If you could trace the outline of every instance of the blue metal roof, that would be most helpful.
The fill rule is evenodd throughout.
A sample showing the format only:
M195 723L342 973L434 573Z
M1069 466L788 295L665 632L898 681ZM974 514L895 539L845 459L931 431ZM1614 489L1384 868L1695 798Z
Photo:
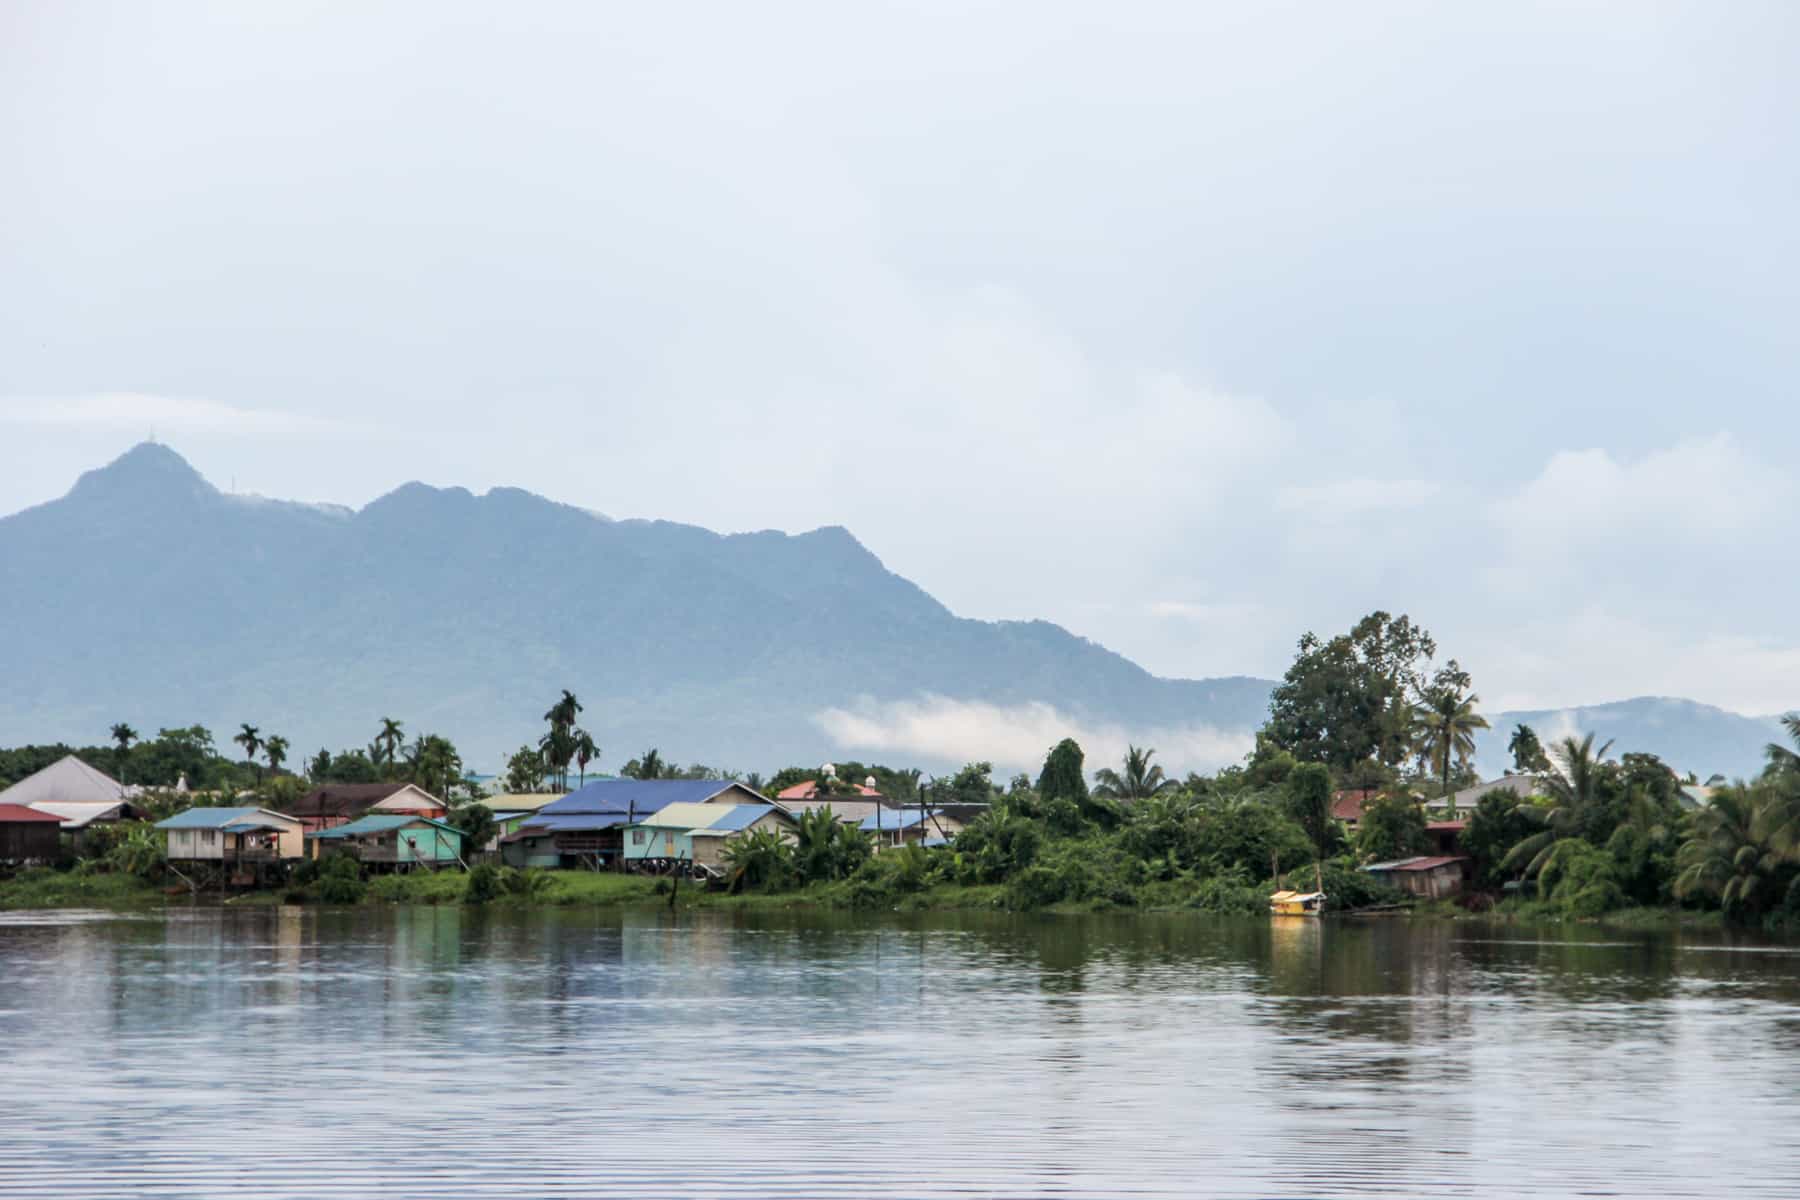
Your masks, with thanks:
M602 812L596 813L546 814L541 812L523 822L518 832L527 835L540 832L584 832L604 830L628 824L629 818L623 813Z
M722 815L707 826L709 830L728 832L737 832L748 828L763 816L776 811L772 805L747 803L728 806L723 805L717 806L724 810Z
M605 813L630 814L642 819L673 803L686 802L694 803L703 802L737 785L730 781L714 780L661 780L604 779L594 781L562 798L539 809L539 816Z
M153 828L166 830L177 829L220 829L229 824L262 814L263 810L254 806L238 807L194 807L158 822Z
M895 809L883 808L867 817L860 823L860 829L869 832L906 829L917 825L926 820L926 815L922 809Z

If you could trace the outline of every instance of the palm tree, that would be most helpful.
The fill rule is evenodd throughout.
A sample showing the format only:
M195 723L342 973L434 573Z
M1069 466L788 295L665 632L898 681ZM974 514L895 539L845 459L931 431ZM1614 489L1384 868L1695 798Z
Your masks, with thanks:
M652 747L634 762L634 770L626 772L638 780L653 780L661 778L667 773L667 768L656 747Z
M1450 688L1440 688L1432 691L1415 711L1421 731L1420 746L1422 754L1437 770L1445 797L1451 796L1450 777L1452 761L1465 762L1474 754L1476 731L1489 728L1489 722L1474 710L1480 698L1472 693L1464 695ZM1452 799L1452 814L1454 818L1454 803Z
M585 767L600 755L600 749L590 734L584 730L575 730L574 757L579 769L579 785L585 785Z
M1512 755L1515 769L1520 773L1538 774L1547 769L1549 765L1538 736L1531 726L1521 723L1515 728L1508 742L1508 752Z
M1717 897L1728 915L1754 917L1774 902L1785 885L1782 876L1795 857L1792 843L1783 844L1779 830L1791 826L1791 807L1786 798L1770 790L1758 791L1740 786L1717 790L1706 807L1695 813L1693 829L1677 855L1676 895L1684 898L1701 892Z
M254 761L263 744L257 727L246 723L241 725L241 731L231 739L243 747L247 760L256 767L258 786L261 782L261 767Z
M1154 749L1141 749L1129 744L1123 763L1123 772L1117 772L1110 768L1102 768L1095 772L1096 783L1093 792L1094 796L1128 802L1145 799L1177 786L1175 781L1165 777L1163 768L1159 765L1152 766L1150 761L1155 753Z
M1596 750L1591 732L1580 741L1566 736L1549 754L1555 769L1545 777L1544 785L1552 804L1546 808L1522 797L1511 811L1536 827L1537 831L1514 845L1499 865L1506 871L1523 865L1526 878L1537 876L1559 840L1576 835L1588 810L1598 803L1604 760L1613 743L1609 740Z
M404 744L403 723L390 717L382 717L381 722L381 729L371 746L371 756L378 766L383 767L386 773L391 775L399 748Z
M139 738L137 733L128 723L116 723L111 727L110 736L118 744L116 762L121 784L126 783L127 755L131 743Z
M1800 713L1790 713L1780 719L1782 724L1795 744L1793 750L1773 741L1767 745L1766 751L1772 770L1800 770Z
M278 773L286 758L289 745L288 739L279 735L271 735L263 744L264 753L268 761L271 772Z

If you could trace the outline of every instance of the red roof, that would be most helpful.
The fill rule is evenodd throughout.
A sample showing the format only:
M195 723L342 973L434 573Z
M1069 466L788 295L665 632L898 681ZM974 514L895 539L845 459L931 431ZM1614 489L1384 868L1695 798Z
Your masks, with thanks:
M818 785L816 780L807 780L782 790L774 797L779 800L802 800L814 798ZM879 798L882 794L876 790L859 784L856 788L856 794L862 797Z
M1467 830L1468 822L1463 820L1444 820L1427 822L1427 830L1435 832L1461 832Z
M1417 858L1389 866L1385 870L1396 872L1405 872L1426 871L1466 861L1466 856L1436 856Z
M0 823L42 822L47 821L60 823L62 818L20 804L0 804Z
M1335 792L1332 807L1332 815L1334 819L1346 821L1359 820L1367 803L1379 794L1378 789L1351 789Z

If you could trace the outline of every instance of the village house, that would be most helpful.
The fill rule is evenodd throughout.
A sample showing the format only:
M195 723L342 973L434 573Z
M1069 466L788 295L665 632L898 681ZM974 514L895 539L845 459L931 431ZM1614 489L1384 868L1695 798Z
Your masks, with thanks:
M461 830L442 821L403 813L371 813L356 820L304 835L312 857L317 858L335 850L347 853L366 865L389 865L397 868L454 866L461 864L464 835Z
M1544 783L1536 776L1525 774L1509 774L1496 779L1478 783L1451 793L1443 802L1452 818L1476 808L1484 797L1495 794L1509 794L1510 798L1522 799L1544 790Z
M778 791L774 798L796 817L817 808L829 806L837 818L844 823L858 824L884 803L883 794L876 789L874 777L869 775L861 785L854 785L853 790L832 792L821 788L818 780L807 780ZM829 778L839 788L846 787L833 774Z
M666 806L651 817L623 827L624 838L623 855L626 862L688 863L714 870L722 866L725 845L733 838L761 829L770 829L790 837L797 825L793 817L768 803L721 804L678 802Z
M67 755L0 792L0 804L17 804L58 817L68 852L79 856L88 848L91 832L97 827L142 819L143 811L130 799L142 790L127 786L73 755Z
M1378 882L1419 898L1440 899L1456 895L1463 890L1470 867L1470 860L1463 856L1434 855L1413 857L1365 866L1363 870L1371 874Z
M944 844L961 832L966 824L961 815L951 813L950 807L962 808L967 806L893 808L884 807L860 821L859 828L870 836L877 852L913 843L929 846Z
M448 816L448 807L445 802L412 783L387 782L366 784L331 783L318 786L290 806L290 815L301 821L307 834L347 823L372 811L409 814L439 820Z
M713 804L765 803L786 814L786 806L771 800L739 782L716 780L661 780L603 779L591 783L543 807L499 841L503 862L514 867L590 867L617 863L624 857L623 828L652 816L674 803Z
M61 843L59 818L23 805L0 803L0 862L13 864L48 863L59 857Z
M499 839L515 832L544 807L563 798L566 793L555 792L551 793L497 793L473 802L488 807L497 828L496 836L484 847L468 847L472 853L491 852L498 849ZM471 806L462 804L459 809Z
M157 823L154 828L167 832L167 857L173 861L216 862L229 867L298 859L305 855L304 828L299 818L257 807L194 807Z

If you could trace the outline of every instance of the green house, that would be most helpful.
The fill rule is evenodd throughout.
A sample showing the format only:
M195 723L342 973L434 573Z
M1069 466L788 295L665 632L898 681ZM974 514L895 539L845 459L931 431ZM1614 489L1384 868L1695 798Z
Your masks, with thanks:
M346 852L366 864L433 867L458 864L462 859L464 835L460 829L441 821L403 813L372 813L349 823L307 834L306 839L311 856L316 858L334 850Z

